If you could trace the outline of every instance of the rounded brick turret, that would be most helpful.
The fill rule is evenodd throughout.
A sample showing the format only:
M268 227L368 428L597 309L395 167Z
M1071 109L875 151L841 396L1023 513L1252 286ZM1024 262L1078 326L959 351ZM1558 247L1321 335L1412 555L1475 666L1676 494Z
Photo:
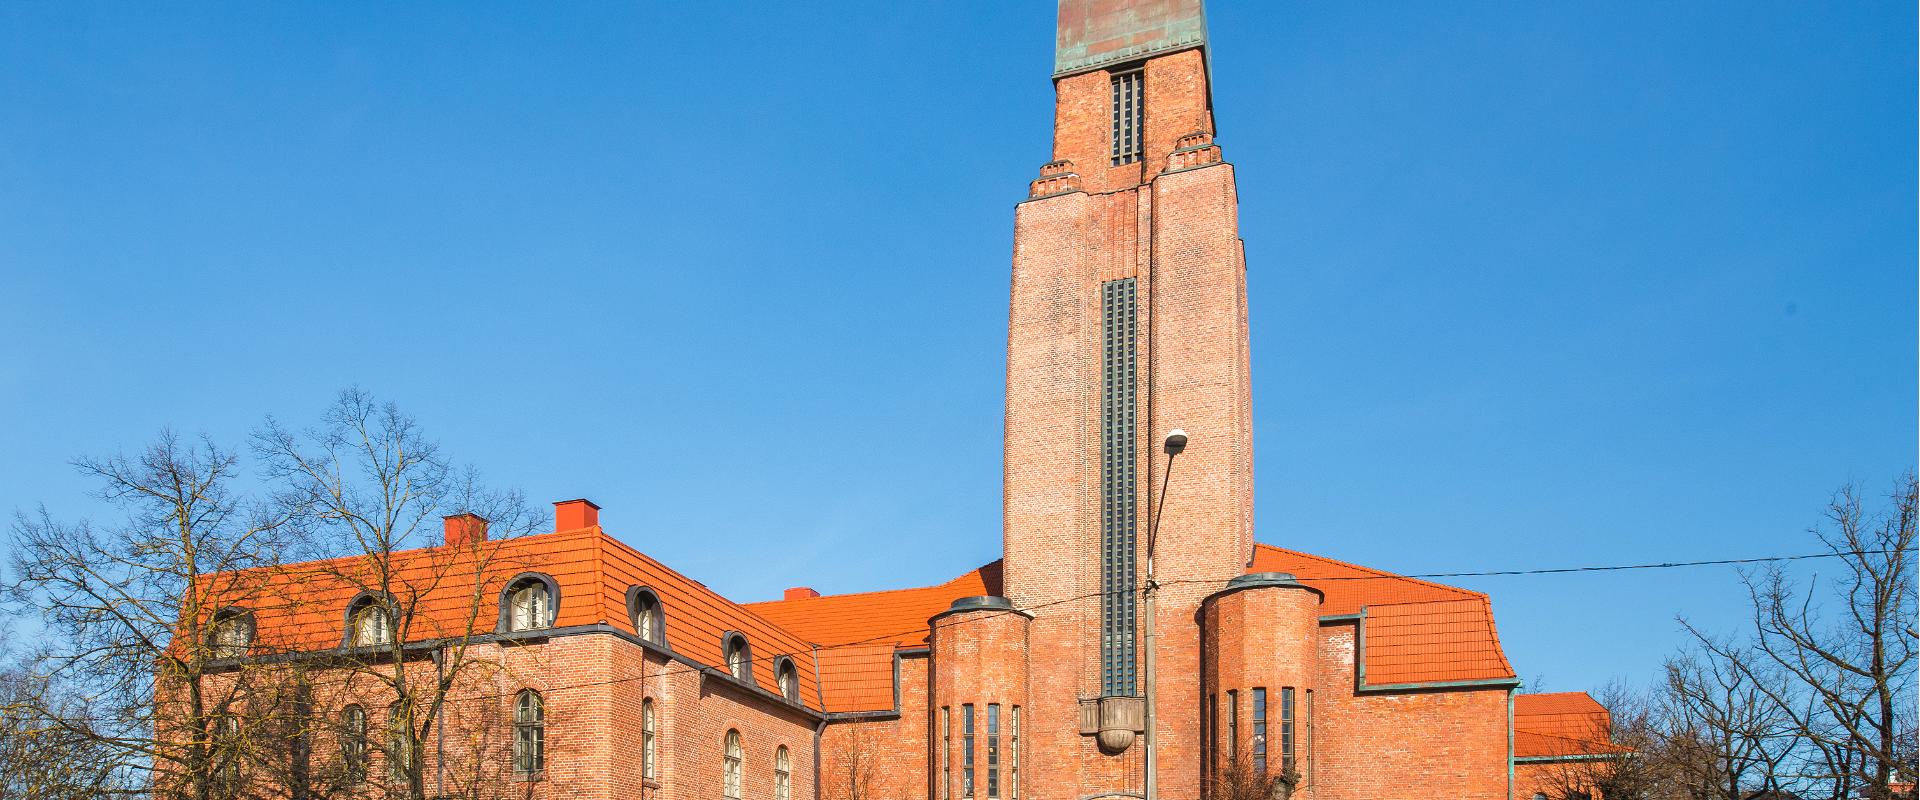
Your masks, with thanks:
M1033 615L1015 608L1005 597L982 596L956 599L948 610L930 618L931 677L929 706L933 727L929 734L931 796L936 799L996 796L999 782L1013 779L1021 713L1027 704L1028 629Z
M1304 742L1310 713L1322 592L1300 583L1289 573L1255 573L1237 577L1202 602L1202 710L1205 772L1218 777L1236 769L1274 776L1284 775L1290 769L1303 774L1306 766L1292 760L1306 752Z

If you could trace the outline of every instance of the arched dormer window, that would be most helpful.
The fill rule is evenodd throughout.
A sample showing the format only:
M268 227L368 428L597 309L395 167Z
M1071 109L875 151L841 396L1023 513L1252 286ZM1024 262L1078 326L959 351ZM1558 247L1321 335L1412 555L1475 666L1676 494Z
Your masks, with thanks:
M788 701L798 703L800 698L797 668L791 659L783 657L776 661L776 684L779 694Z
M255 631L252 613L242 608L227 608L218 612L213 616L208 633L209 650L213 658L239 658L247 655L253 643Z
M504 632L527 631L549 628L553 626L560 597L557 584L548 576L538 573L523 573L510 580L503 591L499 629Z
M391 600L383 595L369 592L361 595L349 604L347 616L347 645L353 647L370 647L390 644L394 641L396 624L394 606Z
M638 637L644 641L659 645L664 645L664 611L658 595L649 588L636 586L628 589L628 606L631 622Z
M749 645L746 638L740 633L734 632L727 635L723 641L726 665L729 673L738 680L751 684L753 680L751 665L752 660Z

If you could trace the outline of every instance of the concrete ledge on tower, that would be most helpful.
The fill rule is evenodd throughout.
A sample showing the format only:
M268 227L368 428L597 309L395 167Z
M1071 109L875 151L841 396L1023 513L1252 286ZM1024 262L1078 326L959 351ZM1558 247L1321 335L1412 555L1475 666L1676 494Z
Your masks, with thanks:
M1135 696L1112 696L1080 700L1080 734L1095 736L1102 751L1110 755L1121 753L1132 744L1137 734L1145 732L1145 713L1144 698Z
M1205 131L1196 131L1185 135L1176 140L1176 148L1168 156L1167 167L1163 170L1163 174L1208 166L1222 162L1222 154L1219 146L1213 142L1212 134Z
M1040 170L1040 177L1030 184L1029 200L1081 191L1080 176L1072 170L1072 161L1060 160L1043 165Z

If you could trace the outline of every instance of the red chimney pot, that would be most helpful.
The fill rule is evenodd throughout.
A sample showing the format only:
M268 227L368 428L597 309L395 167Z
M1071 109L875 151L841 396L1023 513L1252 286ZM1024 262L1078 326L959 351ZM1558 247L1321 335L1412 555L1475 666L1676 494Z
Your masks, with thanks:
M819 592L810 587L793 587L785 590L783 599L789 600L815 598L822 596Z
M586 498L555 502L555 531L570 531L598 526L598 512L601 508Z
M486 540L488 532L488 520L473 513L460 513L443 517L445 543L449 545L466 545Z

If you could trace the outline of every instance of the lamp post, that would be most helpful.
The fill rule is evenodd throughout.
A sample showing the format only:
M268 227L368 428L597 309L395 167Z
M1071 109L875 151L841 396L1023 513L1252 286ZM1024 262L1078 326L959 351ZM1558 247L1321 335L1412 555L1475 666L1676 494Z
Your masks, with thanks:
M1157 541L1157 529L1162 515L1174 459L1185 449L1189 437L1182 429L1174 428L1165 438L1162 449L1168 456L1167 466L1163 474L1163 482L1149 526L1145 563L1145 579L1143 604L1145 657L1144 674L1144 736L1145 800L1157 800L1157 759L1155 745L1156 712L1155 705L1157 673L1156 664L1156 598L1158 586L1155 580L1155 548Z

